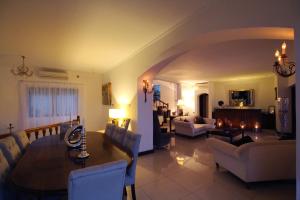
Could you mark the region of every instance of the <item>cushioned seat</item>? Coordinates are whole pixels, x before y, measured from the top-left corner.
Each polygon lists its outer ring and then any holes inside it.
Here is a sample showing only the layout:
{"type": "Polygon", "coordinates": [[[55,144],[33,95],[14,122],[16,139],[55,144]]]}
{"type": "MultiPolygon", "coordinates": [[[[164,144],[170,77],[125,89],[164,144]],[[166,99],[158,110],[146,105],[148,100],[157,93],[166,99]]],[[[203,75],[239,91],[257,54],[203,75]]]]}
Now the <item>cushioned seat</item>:
{"type": "Polygon", "coordinates": [[[140,141],[141,139],[141,135],[128,131],[125,135],[123,142],[123,145],[124,147],[132,152],[133,159],[132,163],[128,169],[127,170],[125,178],[125,185],[128,186],[130,185],[131,187],[132,197],[134,200],[136,199],[135,192],[135,182],[136,168],[139,150],[140,141]]]}
{"type": "Polygon", "coordinates": [[[10,167],[14,167],[17,161],[20,157],[21,156],[21,152],[20,149],[15,140],[14,137],[10,136],[0,140],[0,148],[2,151],[8,162],[10,166],[10,167]]]}
{"type": "Polygon", "coordinates": [[[270,140],[259,142],[253,142],[241,145],[242,146],[237,147],[224,141],[213,138],[206,139],[212,150],[216,164],[222,166],[237,176],[245,182],[249,183],[250,182],[266,181],[281,180],[295,179],[296,175],[296,140],[270,140]]]}
{"type": "Polygon", "coordinates": [[[113,132],[111,136],[112,139],[116,142],[120,144],[122,144],[126,133],[126,129],[119,127],[115,127],[113,132]]]}
{"type": "Polygon", "coordinates": [[[106,123],[105,134],[110,137],[111,137],[113,133],[115,128],[117,127],[113,124],[108,123],[107,125],[106,123]]]}
{"type": "Polygon", "coordinates": [[[26,148],[27,148],[30,143],[30,142],[25,131],[20,131],[18,132],[13,134],[14,139],[15,137],[16,142],[18,145],[21,151],[24,152],[26,148]]]}
{"type": "Polygon", "coordinates": [[[123,191],[125,174],[127,163],[126,161],[116,161],[118,162],[113,162],[102,165],[94,166],[72,171],[69,176],[68,191],[68,199],[71,200],[121,200],[123,196],[123,191]]]}
{"type": "Polygon", "coordinates": [[[0,151],[0,200],[8,199],[7,198],[7,190],[5,181],[9,170],[9,165],[6,159],[1,150],[0,151]]]}

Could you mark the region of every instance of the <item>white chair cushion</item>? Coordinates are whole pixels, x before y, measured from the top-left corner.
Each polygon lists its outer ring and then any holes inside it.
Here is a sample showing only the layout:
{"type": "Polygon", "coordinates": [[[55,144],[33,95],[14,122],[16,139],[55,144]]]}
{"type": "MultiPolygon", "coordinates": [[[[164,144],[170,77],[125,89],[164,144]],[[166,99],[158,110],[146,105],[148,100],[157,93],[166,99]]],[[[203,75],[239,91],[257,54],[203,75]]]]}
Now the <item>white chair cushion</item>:
{"type": "Polygon", "coordinates": [[[10,136],[0,140],[0,148],[2,151],[8,162],[11,167],[14,166],[17,161],[21,155],[21,153],[20,149],[15,140],[14,137],[10,136]]]}

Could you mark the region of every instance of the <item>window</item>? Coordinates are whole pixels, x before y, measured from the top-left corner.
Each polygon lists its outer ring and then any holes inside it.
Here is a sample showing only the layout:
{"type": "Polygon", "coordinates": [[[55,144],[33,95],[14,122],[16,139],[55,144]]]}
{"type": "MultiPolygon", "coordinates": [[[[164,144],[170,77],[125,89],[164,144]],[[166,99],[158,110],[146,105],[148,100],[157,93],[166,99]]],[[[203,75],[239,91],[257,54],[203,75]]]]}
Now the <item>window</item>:
{"type": "Polygon", "coordinates": [[[79,98],[80,88],[76,85],[58,84],[51,83],[27,82],[23,81],[21,85],[20,92],[21,90],[21,97],[22,117],[21,121],[23,125],[21,127],[25,129],[30,128],[62,122],[70,120],[70,118],[74,119],[79,113],[79,98]]]}
{"type": "Polygon", "coordinates": [[[77,115],[78,111],[78,89],[74,88],[40,88],[30,87],[28,89],[29,103],[28,108],[29,106],[29,117],[55,117],[64,116],[77,115]]]}

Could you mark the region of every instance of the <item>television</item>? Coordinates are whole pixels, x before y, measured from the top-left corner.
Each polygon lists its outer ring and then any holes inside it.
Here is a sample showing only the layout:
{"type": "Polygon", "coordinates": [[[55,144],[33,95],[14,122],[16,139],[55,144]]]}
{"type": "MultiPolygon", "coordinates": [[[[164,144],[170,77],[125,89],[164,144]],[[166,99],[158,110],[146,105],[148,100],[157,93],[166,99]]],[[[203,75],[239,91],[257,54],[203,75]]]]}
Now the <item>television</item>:
{"type": "Polygon", "coordinates": [[[242,106],[240,105],[247,106],[254,106],[254,90],[252,89],[248,89],[250,90],[230,90],[229,93],[229,102],[230,106],[242,106]]]}

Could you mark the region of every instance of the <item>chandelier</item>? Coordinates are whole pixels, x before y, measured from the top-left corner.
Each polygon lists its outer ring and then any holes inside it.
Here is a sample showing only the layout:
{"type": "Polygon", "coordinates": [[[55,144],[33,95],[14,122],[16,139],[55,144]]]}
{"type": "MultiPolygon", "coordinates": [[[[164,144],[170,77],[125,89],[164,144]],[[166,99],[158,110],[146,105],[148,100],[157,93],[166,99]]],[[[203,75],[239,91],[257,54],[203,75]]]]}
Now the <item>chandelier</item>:
{"type": "Polygon", "coordinates": [[[33,72],[34,71],[32,71],[26,66],[25,65],[25,61],[24,61],[26,57],[25,56],[21,56],[22,60],[22,65],[19,66],[13,69],[11,69],[11,71],[14,75],[19,76],[26,76],[28,77],[32,76],[33,72]]]}
{"type": "Polygon", "coordinates": [[[296,70],[296,63],[291,61],[288,61],[288,57],[286,53],[286,48],[287,46],[285,42],[283,42],[281,48],[281,55],[279,51],[280,50],[276,50],[275,55],[275,60],[276,58],[274,65],[273,64],[274,69],[277,73],[278,74],[283,77],[288,77],[294,74],[295,74],[296,70]]]}

